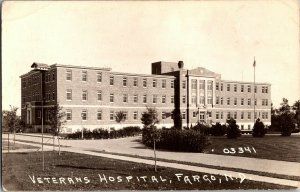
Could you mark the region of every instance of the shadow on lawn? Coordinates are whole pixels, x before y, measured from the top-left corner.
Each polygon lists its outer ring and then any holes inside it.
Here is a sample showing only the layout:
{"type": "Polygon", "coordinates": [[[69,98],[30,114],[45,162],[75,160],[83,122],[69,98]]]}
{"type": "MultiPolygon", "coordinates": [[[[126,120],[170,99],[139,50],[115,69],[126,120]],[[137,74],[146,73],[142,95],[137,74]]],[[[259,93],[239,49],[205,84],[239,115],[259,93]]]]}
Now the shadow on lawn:
{"type": "Polygon", "coordinates": [[[99,170],[112,170],[115,168],[105,167],[98,168],[92,167],[80,166],[66,165],[56,165],[56,167],[66,168],[79,169],[84,169],[99,170]]]}

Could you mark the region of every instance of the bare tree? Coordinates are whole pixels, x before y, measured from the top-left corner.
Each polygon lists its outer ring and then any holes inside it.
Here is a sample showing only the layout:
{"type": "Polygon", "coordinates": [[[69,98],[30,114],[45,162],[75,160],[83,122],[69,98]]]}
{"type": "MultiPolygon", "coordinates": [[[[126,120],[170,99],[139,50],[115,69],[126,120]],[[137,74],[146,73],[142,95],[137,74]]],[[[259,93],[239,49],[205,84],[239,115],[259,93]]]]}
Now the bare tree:
{"type": "Polygon", "coordinates": [[[51,109],[50,107],[49,113],[50,111],[50,116],[49,123],[51,127],[51,131],[53,135],[53,151],[54,149],[54,143],[55,137],[57,137],[59,148],[59,156],[60,154],[60,142],[59,133],[60,133],[63,126],[66,122],[66,117],[65,119],[66,114],[62,109],[62,108],[57,102],[51,109]]]}
{"type": "Polygon", "coordinates": [[[4,122],[4,126],[8,129],[8,152],[9,150],[9,141],[10,133],[13,132],[14,134],[14,140],[13,138],[14,144],[14,148],[15,146],[15,140],[16,126],[18,126],[17,123],[19,122],[18,117],[16,113],[17,113],[18,108],[13,106],[10,106],[11,110],[9,111],[3,111],[4,122]]]}
{"type": "Polygon", "coordinates": [[[155,125],[155,124],[159,123],[158,114],[157,116],[157,111],[155,108],[151,108],[147,107],[147,111],[143,112],[142,115],[141,120],[144,125],[145,130],[146,129],[149,129],[151,138],[153,139],[153,145],[154,155],[155,163],[154,168],[155,166],[155,173],[157,170],[157,165],[156,148],[156,142],[160,140],[160,135],[155,125]]]}
{"type": "Polygon", "coordinates": [[[122,111],[118,111],[120,112],[116,112],[115,117],[115,121],[118,123],[122,124],[122,121],[123,123],[126,119],[126,112],[122,111]]]}

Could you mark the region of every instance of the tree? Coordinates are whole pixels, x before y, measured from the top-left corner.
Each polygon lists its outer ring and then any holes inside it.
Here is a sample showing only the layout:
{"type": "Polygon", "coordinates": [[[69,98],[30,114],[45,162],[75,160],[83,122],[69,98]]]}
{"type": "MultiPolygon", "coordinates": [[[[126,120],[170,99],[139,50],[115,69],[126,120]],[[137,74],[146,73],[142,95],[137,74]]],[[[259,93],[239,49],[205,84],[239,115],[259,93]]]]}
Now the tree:
{"type": "Polygon", "coordinates": [[[158,116],[157,112],[155,108],[151,108],[147,107],[147,111],[143,112],[142,115],[141,119],[142,123],[146,129],[147,128],[148,128],[152,126],[155,126],[155,124],[159,123],[158,116]]]}
{"type": "Polygon", "coordinates": [[[156,148],[156,141],[157,143],[160,139],[160,135],[155,125],[155,124],[159,123],[158,115],[157,112],[155,108],[151,108],[147,107],[147,111],[143,112],[142,115],[141,120],[144,126],[144,129],[149,129],[150,133],[150,136],[153,140],[153,145],[154,155],[155,165],[154,163],[155,173],[157,170],[157,165],[156,148]]]}
{"type": "Polygon", "coordinates": [[[115,116],[115,120],[116,122],[121,124],[122,122],[126,120],[126,112],[122,111],[118,111],[120,112],[116,112],[115,116]]]}
{"type": "Polygon", "coordinates": [[[235,120],[232,118],[228,119],[227,120],[228,125],[227,132],[227,138],[233,139],[237,139],[236,138],[241,136],[240,128],[239,130],[237,123],[236,125],[236,120],[235,120]]]}
{"type": "Polygon", "coordinates": [[[261,122],[259,118],[258,118],[255,123],[254,126],[252,135],[254,136],[252,137],[264,137],[266,133],[265,125],[264,125],[262,121],[261,122]]]}
{"type": "Polygon", "coordinates": [[[298,100],[296,101],[295,102],[292,107],[293,111],[294,109],[295,117],[295,121],[297,124],[298,129],[300,126],[300,100],[298,100]]]}
{"type": "Polygon", "coordinates": [[[172,112],[172,117],[174,124],[174,128],[177,129],[182,129],[182,116],[180,110],[180,109],[175,108],[172,112]]]}
{"type": "Polygon", "coordinates": [[[283,98],[283,102],[280,105],[282,106],[278,109],[279,121],[279,126],[281,131],[281,135],[284,136],[290,136],[292,132],[295,127],[294,123],[295,119],[294,120],[295,115],[291,109],[292,109],[290,105],[288,104],[288,100],[285,98],[283,98]]]}
{"type": "Polygon", "coordinates": [[[15,145],[15,139],[16,127],[18,126],[18,122],[21,122],[18,119],[20,118],[17,116],[17,112],[18,108],[13,106],[10,106],[11,110],[10,111],[4,110],[6,111],[3,111],[4,128],[5,126],[8,131],[8,152],[9,150],[9,137],[11,132],[15,133],[14,134],[14,147],[15,145]]]}
{"type": "Polygon", "coordinates": [[[59,133],[60,133],[63,126],[66,122],[66,113],[64,112],[62,107],[57,103],[52,107],[51,107],[49,111],[50,115],[49,122],[51,129],[52,135],[53,133],[53,150],[55,146],[54,143],[55,137],[57,137],[59,146],[59,156],[60,154],[60,146],[59,133]]]}

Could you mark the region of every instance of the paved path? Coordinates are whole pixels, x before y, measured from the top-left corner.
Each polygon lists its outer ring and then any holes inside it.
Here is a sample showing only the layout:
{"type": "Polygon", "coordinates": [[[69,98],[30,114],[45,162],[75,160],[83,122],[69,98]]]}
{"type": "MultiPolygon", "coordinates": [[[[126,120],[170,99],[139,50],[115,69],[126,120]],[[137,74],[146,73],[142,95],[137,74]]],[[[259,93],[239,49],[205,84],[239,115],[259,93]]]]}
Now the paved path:
{"type": "MultiPolygon", "coordinates": [[[[275,178],[251,174],[239,172],[222,170],[210,168],[201,167],[197,166],[192,166],[179,163],[172,163],[161,161],[157,161],[157,165],[159,166],[191,171],[195,172],[199,172],[208,174],[219,175],[226,177],[229,180],[234,179],[238,179],[241,183],[245,179],[255,181],[275,184],[294,187],[299,188],[300,186],[300,182],[292,180],[275,178]]],[[[148,160],[134,157],[130,157],[119,155],[108,154],[96,152],[86,151],[80,148],[72,147],[62,147],[60,151],[64,151],[83,154],[114,159],[133,162],[146,164],[153,165],[153,160],[148,160]]],[[[44,150],[50,150],[53,148],[50,146],[45,146],[44,150]]],[[[36,147],[41,146],[38,144],[29,144],[36,147]]],[[[16,143],[25,144],[25,142],[16,141],[16,143]]],[[[30,149],[24,149],[24,151],[31,152],[30,149]]],[[[224,179],[223,182],[227,182],[224,179]]]]}
{"type": "MultiPolygon", "coordinates": [[[[172,152],[166,151],[157,151],[157,158],[164,159],[173,160],[182,162],[186,162],[203,164],[222,167],[227,168],[234,168],[269,173],[293,176],[300,176],[300,163],[294,162],[281,161],[262,159],[242,157],[197,153],[172,152]]],[[[61,140],[61,145],[74,147],[82,150],[97,151],[101,151],[139,156],[148,157],[153,157],[153,150],[147,148],[139,142],[140,137],[131,137],[127,138],[116,139],[100,140],[61,140]]],[[[30,141],[41,142],[41,138],[22,135],[16,135],[16,139],[26,140],[30,141]]],[[[53,140],[49,140],[50,145],[53,140]]],[[[2,136],[5,138],[5,135],[2,136]]]]}

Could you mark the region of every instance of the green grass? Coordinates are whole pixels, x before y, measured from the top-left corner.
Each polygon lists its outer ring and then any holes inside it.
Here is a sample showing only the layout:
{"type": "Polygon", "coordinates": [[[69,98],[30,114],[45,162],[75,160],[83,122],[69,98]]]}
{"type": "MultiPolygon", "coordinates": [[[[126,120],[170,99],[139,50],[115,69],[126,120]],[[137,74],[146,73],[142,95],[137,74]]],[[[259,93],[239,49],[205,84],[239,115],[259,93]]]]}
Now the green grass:
{"type": "Polygon", "coordinates": [[[266,159],[286,161],[295,162],[300,162],[300,135],[293,135],[289,137],[284,137],[277,135],[267,135],[262,138],[255,138],[250,135],[243,135],[236,139],[228,139],[224,136],[225,137],[211,137],[212,144],[205,149],[203,153],[214,154],[227,155],[245,157],[266,159]],[[224,148],[234,148],[236,149],[240,147],[254,147],[257,153],[249,153],[249,152],[230,154],[226,154],[223,152],[224,148]]]}
{"type": "Polygon", "coordinates": [[[26,190],[30,191],[41,190],[125,190],[156,190],[213,189],[291,189],[289,187],[245,180],[240,184],[240,179],[226,181],[224,176],[219,176],[215,175],[217,181],[208,182],[200,178],[200,183],[196,182],[192,182],[192,184],[177,180],[175,174],[181,173],[192,179],[192,175],[198,175],[202,178],[205,173],[192,172],[162,167],[158,167],[158,172],[154,172],[153,166],[148,165],[116,160],[105,158],[65,152],[60,157],[57,153],[51,152],[45,152],[45,171],[42,171],[41,152],[32,152],[30,153],[17,153],[3,154],[3,159],[2,163],[3,167],[3,186],[8,190],[26,190]],[[29,177],[34,175],[36,177],[47,177],[59,179],[60,176],[66,179],[69,177],[73,180],[75,184],[69,183],[63,183],[59,184],[50,183],[34,184],[29,177]],[[124,180],[121,182],[100,182],[98,174],[114,177],[121,176],[124,180]],[[136,177],[142,176],[154,176],[158,178],[161,176],[168,181],[165,182],[159,181],[159,183],[154,182],[149,179],[146,182],[142,181],[137,181],[136,177]],[[76,182],[74,177],[87,177],[91,183],[76,182]],[[129,182],[125,181],[127,176],[135,177],[129,182]]]}

